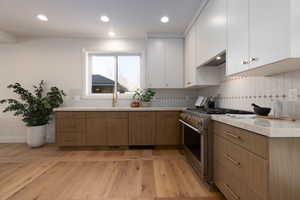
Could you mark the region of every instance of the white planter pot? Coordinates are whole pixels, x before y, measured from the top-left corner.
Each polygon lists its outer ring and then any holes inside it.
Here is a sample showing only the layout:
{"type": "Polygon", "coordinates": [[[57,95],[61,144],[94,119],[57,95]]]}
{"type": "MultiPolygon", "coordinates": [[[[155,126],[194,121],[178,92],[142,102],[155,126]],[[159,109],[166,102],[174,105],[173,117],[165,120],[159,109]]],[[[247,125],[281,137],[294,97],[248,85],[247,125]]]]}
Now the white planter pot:
{"type": "Polygon", "coordinates": [[[46,134],[46,125],[42,125],[44,126],[37,126],[27,127],[27,142],[28,146],[33,147],[39,147],[45,144],[46,134]]]}

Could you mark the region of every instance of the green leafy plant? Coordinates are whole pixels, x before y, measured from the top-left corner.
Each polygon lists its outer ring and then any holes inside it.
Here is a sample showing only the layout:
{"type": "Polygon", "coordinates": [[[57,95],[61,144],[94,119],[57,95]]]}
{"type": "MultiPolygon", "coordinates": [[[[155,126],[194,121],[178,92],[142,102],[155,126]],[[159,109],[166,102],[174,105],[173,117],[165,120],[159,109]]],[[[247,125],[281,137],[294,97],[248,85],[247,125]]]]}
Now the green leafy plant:
{"type": "Polygon", "coordinates": [[[63,90],[60,90],[56,87],[51,87],[49,92],[44,95],[45,86],[45,82],[41,81],[38,86],[34,86],[34,92],[32,93],[22,87],[21,83],[10,84],[7,88],[14,90],[12,91],[20,96],[20,100],[12,99],[5,99],[0,101],[0,105],[5,103],[10,104],[2,112],[14,112],[14,116],[22,116],[23,120],[27,126],[40,126],[48,124],[49,121],[53,112],[53,109],[59,107],[63,102],[63,97],[66,96],[63,90]]]}
{"type": "Polygon", "coordinates": [[[143,102],[150,102],[153,98],[155,95],[157,93],[149,89],[138,89],[134,92],[133,99],[139,100],[143,102]]]}

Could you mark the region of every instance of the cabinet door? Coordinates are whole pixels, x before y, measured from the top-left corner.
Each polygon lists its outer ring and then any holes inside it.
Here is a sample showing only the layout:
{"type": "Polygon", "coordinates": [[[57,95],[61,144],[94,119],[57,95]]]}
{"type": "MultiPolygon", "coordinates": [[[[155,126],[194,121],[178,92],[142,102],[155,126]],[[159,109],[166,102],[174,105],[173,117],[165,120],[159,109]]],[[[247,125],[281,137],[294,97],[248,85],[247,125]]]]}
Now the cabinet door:
{"type": "Polygon", "coordinates": [[[129,127],[128,122],[129,124],[128,116],[128,112],[111,112],[107,118],[107,129],[108,145],[113,146],[125,145],[129,145],[129,136],[128,131],[129,133],[129,127]]]}
{"type": "Polygon", "coordinates": [[[186,61],[185,70],[185,83],[186,87],[189,87],[196,83],[196,28],[194,25],[190,30],[186,38],[186,53],[185,57],[186,61]]]}
{"type": "Polygon", "coordinates": [[[183,86],[183,40],[181,39],[167,39],[165,40],[166,50],[166,56],[165,61],[166,59],[165,72],[166,79],[165,87],[168,88],[182,88],[183,86]]]}
{"type": "Polygon", "coordinates": [[[249,12],[250,20],[249,18],[250,36],[250,58],[251,62],[250,64],[250,68],[253,68],[272,63],[287,58],[290,54],[289,50],[290,26],[289,22],[290,12],[290,6],[289,1],[275,0],[250,0],[249,3],[250,9],[249,7],[250,14],[249,12]]]}
{"type": "Polygon", "coordinates": [[[230,75],[244,71],[249,68],[249,25],[248,21],[249,9],[249,5],[248,7],[249,0],[228,0],[227,15],[227,39],[228,37],[227,46],[227,50],[226,71],[226,75],[230,75]]]}
{"type": "Polygon", "coordinates": [[[165,45],[163,39],[150,39],[148,40],[147,51],[147,62],[148,82],[148,87],[151,88],[164,88],[165,86],[165,45]]]}
{"type": "Polygon", "coordinates": [[[156,124],[155,117],[155,112],[134,112],[130,113],[130,144],[133,145],[155,145],[155,139],[154,141],[155,135],[155,128],[156,124]]]}
{"type": "Polygon", "coordinates": [[[181,132],[181,128],[179,121],[178,122],[180,113],[178,112],[157,112],[156,115],[156,135],[155,140],[156,145],[177,145],[181,144],[180,138],[181,132]]]}
{"type": "Polygon", "coordinates": [[[57,112],[55,118],[56,116],[56,140],[59,146],[79,146],[84,144],[85,127],[86,123],[85,118],[85,113],[81,112],[57,112]]]}
{"type": "Polygon", "coordinates": [[[199,17],[196,24],[197,28],[197,44],[196,65],[199,66],[203,64],[213,57],[226,50],[226,9],[226,0],[210,0],[199,17]]]}
{"type": "Polygon", "coordinates": [[[190,50],[189,44],[190,46],[190,34],[187,34],[184,41],[184,83],[185,87],[189,87],[190,83],[191,85],[190,79],[189,68],[190,62],[189,58],[190,50]]]}
{"type": "Polygon", "coordinates": [[[88,146],[96,146],[101,145],[99,146],[107,145],[107,128],[106,121],[107,113],[105,112],[88,112],[87,115],[86,126],[87,132],[86,130],[85,140],[85,144],[88,146]]]}

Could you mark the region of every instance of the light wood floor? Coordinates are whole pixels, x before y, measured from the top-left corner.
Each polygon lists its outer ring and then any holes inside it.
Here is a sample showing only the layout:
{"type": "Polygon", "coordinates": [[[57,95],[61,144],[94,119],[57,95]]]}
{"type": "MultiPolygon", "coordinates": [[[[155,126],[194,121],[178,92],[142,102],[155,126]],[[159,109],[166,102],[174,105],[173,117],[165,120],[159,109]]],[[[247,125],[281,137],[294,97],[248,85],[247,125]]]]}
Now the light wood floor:
{"type": "Polygon", "coordinates": [[[19,200],[132,200],[220,200],[218,193],[210,191],[199,179],[194,173],[179,150],[61,150],[53,145],[49,145],[38,149],[30,149],[24,144],[0,144],[0,199],[19,200]]]}

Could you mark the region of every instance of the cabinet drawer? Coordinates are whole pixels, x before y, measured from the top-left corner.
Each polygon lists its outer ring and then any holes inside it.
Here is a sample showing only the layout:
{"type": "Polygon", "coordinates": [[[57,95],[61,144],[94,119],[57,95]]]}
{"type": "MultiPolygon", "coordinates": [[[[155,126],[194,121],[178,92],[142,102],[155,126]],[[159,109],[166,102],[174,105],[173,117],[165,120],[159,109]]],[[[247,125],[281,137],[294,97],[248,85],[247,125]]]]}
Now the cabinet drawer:
{"type": "Polygon", "coordinates": [[[74,133],[83,132],[84,130],[85,123],[85,119],[75,118],[60,118],[60,119],[56,121],[56,125],[58,133],[59,132],[67,132],[74,133]]]}
{"type": "Polygon", "coordinates": [[[268,161],[248,151],[236,144],[235,144],[228,140],[218,136],[215,136],[214,141],[214,162],[220,164],[226,168],[227,172],[231,174],[230,178],[235,177],[236,181],[237,180],[248,187],[252,192],[250,193],[260,197],[260,199],[266,199],[267,191],[268,169],[267,165],[268,161]]]}
{"type": "Polygon", "coordinates": [[[266,137],[258,135],[254,133],[228,125],[222,123],[216,122],[214,122],[214,133],[219,136],[225,138],[230,141],[241,146],[254,153],[265,158],[269,157],[268,156],[268,142],[266,137]]]}
{"type": "Polygon", "coordinates": [[[107,112],[107,116],[108,118],[117,119],[128,119],[129,115],[129,113],[127,112],[109,112],[108,114],[107,112]]]}
{"type": "Polygon", "coordinates": [[[249,199],[248,196],[247,187],[232,176],[225,166],[223,165],[219,162],[215,162],[214,169],[214,175],[215,183],[222,193],[223,193],[227,200],[252,200],[254,199],[249,199]]]}
{"type": "Polygon", "coordinates": [[[214,177],[216,186],[217,186],[224,195],[225,196],[227,200],[263,200],[268,199],[260,196],[262,195],[257,195],[257,193],[253,192],[246,184],[237,179],[235,175],[230,172],[230,170],[219,162],[216,162],[214,166],[214,177]]]}
{"type": "Polygon", "coordinates": [[[83,144],[82,141],[82,134],[78,133],[69,133],[59,132],[58,135],[58,142],[60,146],[78,146],[83,144]]]}
{"type": "Polygon", "coordinates": [[[55,117],[59,119],[64,118],[68,118],[66,119],[71,118],[85,118],[85,112],[56,112],[55,116],[57,116],[55,117]]]}
{"type": "Polygon", "coordinates": [[[122,119],[127,119],[129,114],[127,113],[129,112],[104,112],[100,111],[102,112],[88,112],[87,111],[86,116],[88,119],[93,118],[105,119],[109,118],[122,119]]]}
{"type": "Polygon", "coordinates": [[[102,118],[105,119],[107,114],[105,113],[107,112],[87,112],[86,114],[86,118],[89,119],[97,118],[102,119],[102,118]]]}

